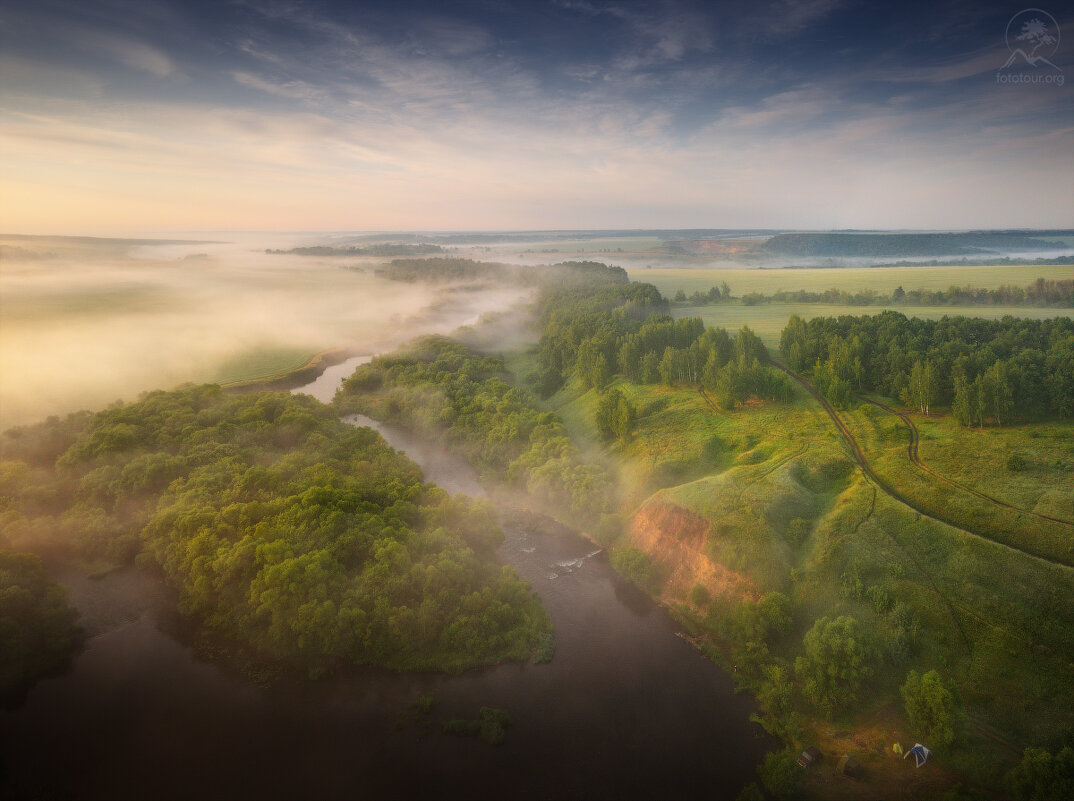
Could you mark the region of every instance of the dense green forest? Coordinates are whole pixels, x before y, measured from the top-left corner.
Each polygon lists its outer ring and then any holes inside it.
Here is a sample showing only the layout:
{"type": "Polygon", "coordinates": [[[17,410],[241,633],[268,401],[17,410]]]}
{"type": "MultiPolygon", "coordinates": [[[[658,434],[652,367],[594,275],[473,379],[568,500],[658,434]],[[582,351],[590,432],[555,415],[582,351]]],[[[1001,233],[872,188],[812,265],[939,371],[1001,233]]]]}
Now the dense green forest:
{"type": "Polygon", "coordinates": [[[63,666],[78,645],[81,633],[75,622],[77,614],[67,603],[67,591],[49,578],[40,559],[32,554],[13,553],[0,549],[0,706],[17,701],[22,693],[40,676],[63,666]]]}
{"type": "Polygon", "coordinates": [[[387,446],[375,431],[346,425],[333,410],[309,397],[277,393],[230,395],[210,384],[148,394],[138,402],[4,433],[0,545],[14,549],[49,548],[115,561],[129,560],[136,552],[159,566],[180,595],[181,610],[268,659],[294,662],[315,673],[345,664],[372,664],[397,669],[456,669],[526,657],[549,636],[550,622],[538,600],[510,568],[499,565],[492,556],[503,535],[488,504],[454,497],[423,481],[419,467],[387,446]]]}
{"type": "Polygon", "coordinates": [[[479,354],[445,337],[427,337],[360,367],[343,385],[335,401],[342,412],[363,412],[402,424],[432,437],[446,436],[449,443],[467,456],[484,477],[519,487],[548,508],[570,510],[581,520],[595,520],[612,505],[610,479],[603,469],[585,462],[553,414],[540,410],[534,400],[505,381],[507,371],[501,358],[479,354]]]}
{"type": "Polygon", "coordinates": [[[652,284],[636,283],[606,287],[583,293],[553,287],[542,292],[538,302],[542,327],[539,351],[540,372],[532,379],[538,392],[545,397],[554,393],[572,374],[587,388],[604,389],[616,373],[640,384],[697,384],[715,393],[717,402],[727,410],[754,396],[781,400],[790,397],[790,387],[785,377],[765,365],[768,353],[759,338],[746,326],[733,338],[724,329],[706,328],[699,318],[673,319],[664,313],[668,304],[652,284]]]}
{"type": "Polygon", "coordinates": [[[820,292],[805,290],[782,290],[769,294],[751,292],[739,298],[734,297],[726,283],[721,287],[714,286],[706,292],[696,291],[688,295],[679,289],[672,301],[679,305],[707,305],[738,300],[745,305],[757,305],[767,303],[818,303],[859,306],[881,305],[952,306],[979,305],[1024,306],[1074,308],[1074,280],[1048,280],[1040,277],[1034,282],[1023,287],[1005,285],[994,289],[952,286],[945,290],[905,289],[898,287],[890,294],[880,294],[873,290],[865,290],[853,293],[835,288],[820,292]]]}
{"type": "Polygon", "coordinates": [[[955,417],[964,424],[994,422],[998,425],[1018,420],[1065,418],[1074,410],[1074,321],[1061,316],[1049,321],[1007,317],[1000,320],[960,317],[924,320],[889,311],[874,316],[818,318],[806,322],[794,314],[781,335],[781,350],[791,369],[810,372],[816,385],[837,407],[850,408],[856,392],[873,391],[896,398],[926,414],[932,406],[951,405],[955,417]]]}

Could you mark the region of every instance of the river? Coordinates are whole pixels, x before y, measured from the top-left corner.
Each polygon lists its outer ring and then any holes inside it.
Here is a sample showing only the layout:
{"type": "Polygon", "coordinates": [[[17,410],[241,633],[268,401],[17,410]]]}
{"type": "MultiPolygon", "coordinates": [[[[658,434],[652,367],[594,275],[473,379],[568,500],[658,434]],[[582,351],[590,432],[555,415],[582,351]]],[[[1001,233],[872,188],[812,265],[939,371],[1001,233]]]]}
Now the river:
{"type": "MultiPolygon", "coordinates": [[[[499,556],[534,586],[554,620],[556,657],[546,665],[508,664],[456,676],[398,675],[368,669],[314,682],[287,679],[263,688],[225,667],[198,659],[184,642],[172,592],[152,574],[129,567],[96,580],[63,574],[89,640],[65,674],[40,681],[17,710],[0,713],[0,796],[76,798],[734,798],[773,741],[747,720],[756,705],[734,691],[732,680],[682,638],[666,612],[613,572],[603,552],[581,536],[555,526],[509,525],[499,556]],[[438,720],[476,716],[481,705],[506,709],[513,722],[501,746],[440,733],[438,720]],[[423,692],[438,698],[428,727],[402,713],[423,692]]],[[[436,446],[363,417],[351,421],[372,426],[422,466],[428,478],[452,492],[483,493],[470,466],[436,446]]],[[[370,357],[359,357],[331,368],[302,390],[325,401],[354,366],[370,357]]]]}

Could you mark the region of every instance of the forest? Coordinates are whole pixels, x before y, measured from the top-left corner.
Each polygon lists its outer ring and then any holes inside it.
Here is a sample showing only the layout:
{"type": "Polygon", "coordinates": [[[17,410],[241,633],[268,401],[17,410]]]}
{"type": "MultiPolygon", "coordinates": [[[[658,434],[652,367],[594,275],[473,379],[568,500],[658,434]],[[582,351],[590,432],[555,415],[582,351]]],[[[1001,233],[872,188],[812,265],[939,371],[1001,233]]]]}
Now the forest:
{"type": "Polygon", "coordinates": [[[797,256],[835,256],[858,257],[883,256],[935,256],[977,253],[981,250],[1020,251],[1053,249],[1067,247],[1062,241],[1048,239],[1048,237],[1068,237],[1074,234],[1072,230],[1049,230],[1045,231],[981,231],[938,233],[867,233],[851,232],[829,233],[785,233],[775,235],[761,245],[761,250],[774,254],[797,256]]]}
{"type": "Polygon", "coordinates": [[[3,435],[1,547],[11,550],[43,549],[47,553],[122,564],[134,558],[159,568],[179,593],[180,611],[262,659],[293,665],[316,675],[347,665],[369,664],[391,668],[455,671],[500,660],[527,660],[550,635],[550,620],[528,586],[493,557],[503,535],[492,507],[425,483],[418,466],[386,445],[377,432],[345,424],[332,409],[308,397],[279,393],[227,394],[212,384],[149,393],[138,402],[9,431],[3,435]]]}
{"type": "Polygon", "coordinates": [[[634,283],[581,294],[555,289],[545,290],[538,299],[542,329],[538,355],[541,370],[531,381],[540,395],[547,397],[559,389],[570,375],[578,377],[583,387],[603,390],[617,373],[639,384],[699,385],[714,393],[718,404],[728,410],[752,397],[787,400],[791,390],[786,378],[766,365],[768,351],[758,337],[746,326],[733,339],[725,329],[706,328],[698,317],[675,320],[666,314],[667,302],[651,284],[634,283]]]}
{"type": "Polygon", "coordinates": [[[613,505],[610,478],[603,469],[585,462],[555,415],[540,409],[533,399],[508,383],[505,365],[499,357],[482,355],[445,337],[427,337],[362,366],[344,382],[335,402],[342,413],[362,412],[398,423],[432,437],[446,436],[452,446],[464,453],[485,479],[495,480],[523,490],[544,507],[569,510],[580,519],[595,522],[613,505]]]}
{"type": "Polygon", "coordinates": [[[900,286],[886,295],[870,289],[854,292],[834,288],[819,292],[806,290],[780,290],[770,294],[751,292],[736,299],[725,282],[722,287],[713,286],[707,292],[695,291],[691,295],[680,289],[672,299],[675,304],[699,306],[738,300],[744,305],[751,306],[768,303],[818,303],[857,306],[881,305],[885,306],[902,304],[914,306],[1021,306],[1074,308],[1074,280],[1049,280],[1040,278],[1024,287],[1007,285],[991,289],[967,286],[952,286],[945,290],[904,289],[900,286]]]}
{"type": "Polygon", "coordinates": [[[999,320],[959,317],[925,320],[887,311],[874,316],[818,318],[806,322],[794,314],[781,335],[781,350],[790,368],[810,374],[816,387],[839,408],[851,408],[856,392],[871,391],[899,399],[926,415],[933,406],[949,405],[962,425],[1067,418],[1074,406],[1074,321],[1064,316],[1045,321],[1008,317],[999,320]]]}

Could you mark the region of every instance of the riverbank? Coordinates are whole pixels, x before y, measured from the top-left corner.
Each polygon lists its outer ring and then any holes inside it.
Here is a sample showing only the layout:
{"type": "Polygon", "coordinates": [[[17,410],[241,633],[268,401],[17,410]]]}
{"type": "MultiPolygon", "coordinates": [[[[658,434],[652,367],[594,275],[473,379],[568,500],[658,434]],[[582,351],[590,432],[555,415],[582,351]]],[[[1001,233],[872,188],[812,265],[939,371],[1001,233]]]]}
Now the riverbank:
{"type": "Polygon", "coordinates": [[[359,353],[352,348],[336,348],[316,353],[299,366],[269,375],[221,383],[223,389],[230,391],[248,392],[290,390],[304,386],[314,381],[328,368],[341,363],[359,353]]]}
{"type": "MultiPolygon", "coordinates": [[[[315,681],[277,674],[268,688],[210,660],[174,630],[174,598],[149,574],[129,568],[71,583],[73,600],[91,630],[86,646],[67,674],[40,682],[17,711],[0,714],[0,750],[6,771],[2,793],[13,796],[146,797],[493,798],[734,798],[773,741],[748,720],[757,706],[735,693],[732,681],[678,637],[675,623],[633,586],[616,575],[603,553],[572,531],[505,508],[505,542],[496,553],[538,592],[556,630],[554,661],[540,665],[508,663],[453,676],[362,670],[344,672],[315,681]],[[474,719],[482,706],[506,710],[512,723],[501,746],[438,733],[442,721],[474,719]],[[423,698],[434,698],[430,715],[417,720],[409,710],[423,698]]],[[[453,490],[479,494],[476,472],[444,448],[400,439],[390,427],[380,427],[390,444],[420,461],[427,479],[453,490]]],[[[298,391],[320,395],[323,389],[309,385],[298,391]]]]}

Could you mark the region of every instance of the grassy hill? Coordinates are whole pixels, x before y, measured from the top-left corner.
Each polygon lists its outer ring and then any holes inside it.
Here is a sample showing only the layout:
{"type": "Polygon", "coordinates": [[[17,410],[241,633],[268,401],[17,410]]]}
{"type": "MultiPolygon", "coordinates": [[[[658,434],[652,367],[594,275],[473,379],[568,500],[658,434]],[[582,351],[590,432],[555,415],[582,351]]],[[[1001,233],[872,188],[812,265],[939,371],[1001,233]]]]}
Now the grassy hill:
{"type": "MultiPolygon", "coordinates": [[[[1055,741],[1074,726],[1074,571],[928,518],[882,492],[861,473],[825,411],[799,387],[793,404],[753,403],[732,413],[715,412],[696,389],[636,385],[620,380],[614,384],[639,409],[634,438],[623,445],[601,446],[594,424],[598,393],[569,385],[548,401],[577,440],[587,444],[618,472],[624,491],[625,527],[610,545],[613,553],[630,554],[628,572],[678,614],[701,648],[731,671],[764,704],[772,728],[797,745],[818,744],[827,755],[854,754],[866,768],[865,794],[883,785],[906,797],[931,795],[966,777],[991,786],[1020,760],[1025,745],[1055,741]],[[856,619],[874,651],[872,673],[853,704],[828,719],[795,693],[780,701],[778,675],[789,675],[813,621],[847,615],[856,619]],[[961,701],[954,744],[939,748],[931,775],[907,770],[890,746],[929,740],[906,720],[899,691],[910,670],[934,670],[953,685],[961,701]],[[765,598],[778,593],[788,598],[789,625],[761,636],[750,621],[765,598]]],[[[1074,509],[1074,423],[1031,425],[984,431],[960,428],[946,417],[918,421],[922,457],[933,471],[1018,507],[1060,514],[1074,509]],[[1026,466],[1013,472],[1005,466],[1009,453],[1026,453],[1026,466]]],[[[945,505],[975,524],[1024,542],[1044,537],[1073,539],[1070,527],[1043,521],[942,483],[907,459],[908,430],[897,417],[866,407],[842,414],[878,472],[917,502],[945,505]]],[[[824,795],[855,794],[829,766],[809,775],[824,795]]],[[[524,369],[524,356],[511,363],[524,369]]]]}

